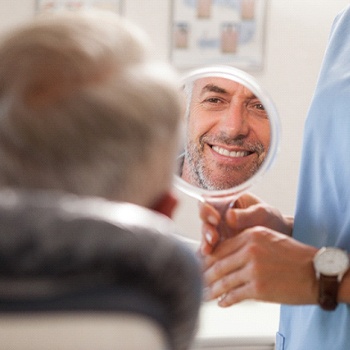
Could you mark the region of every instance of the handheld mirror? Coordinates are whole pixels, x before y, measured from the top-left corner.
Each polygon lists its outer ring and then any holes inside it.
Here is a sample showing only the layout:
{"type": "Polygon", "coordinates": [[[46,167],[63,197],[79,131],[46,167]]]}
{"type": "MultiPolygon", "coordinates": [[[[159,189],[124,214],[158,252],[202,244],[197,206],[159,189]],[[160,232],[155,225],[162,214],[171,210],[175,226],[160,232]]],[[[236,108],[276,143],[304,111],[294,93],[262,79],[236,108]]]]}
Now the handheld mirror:
{"type": "MultiPolygon", "coordinates": [[[[230,66],[213,66],[194,70],[183,79],[183,93],[186,100],[186,111],[183,120],[183,145],[178,158],[177,173],[175,177],[175,186],[185,193],[199,200],[208,202],[215,206],[221,213],[222,217],[228,206],[260,179],[270,167],[275,159],[279,145],[280,127],[278,115],[273,103],[269,96],[249,74],[230,66]]],[[[221,232],[224,239],[225,233],[221,232]]]]}

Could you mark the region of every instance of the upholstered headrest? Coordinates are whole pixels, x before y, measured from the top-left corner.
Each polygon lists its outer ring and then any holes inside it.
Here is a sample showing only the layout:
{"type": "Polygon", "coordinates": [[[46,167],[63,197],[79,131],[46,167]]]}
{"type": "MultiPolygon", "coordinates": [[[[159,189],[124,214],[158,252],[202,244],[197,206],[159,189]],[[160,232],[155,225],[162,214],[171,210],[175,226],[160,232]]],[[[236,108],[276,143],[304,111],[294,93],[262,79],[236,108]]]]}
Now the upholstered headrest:
{"type": "Polygon", "coordinates": [[[8,190],[0,191],[0,312],[65,310],[70,311],[127,311],[145,314],[160,323],[168,335],[171,349],[186,349],[193,338],[197,320],[201,297],[201,282],[199,264],[192,250],[179,240],[173,222],[164,216],[132,204],[110,202],[95,198],[84,198],[56,193],[19,192],[8,190]]]}

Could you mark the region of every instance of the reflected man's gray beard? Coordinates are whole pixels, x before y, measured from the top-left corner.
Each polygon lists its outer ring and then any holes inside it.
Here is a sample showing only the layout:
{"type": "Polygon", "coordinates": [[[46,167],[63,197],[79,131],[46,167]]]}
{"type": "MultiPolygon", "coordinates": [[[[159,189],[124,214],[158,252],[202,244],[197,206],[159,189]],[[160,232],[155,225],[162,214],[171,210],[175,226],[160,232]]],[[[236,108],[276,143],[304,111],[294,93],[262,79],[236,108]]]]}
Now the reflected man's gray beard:
{"type": "MultiPolygon", "coordinates": [[[[252,167],[244,180],[240,181],[233,179],[224,183],[216,181],[212,181],[212,170],[208,169],[203,161],[203,154],[204,144],[202,141],[199,149],[196,145],[192,143],[187,144],[185,151],[185,158],[187,158],[190,172],[191,183],[204,189],[209,190],[222,190],[231,188],[237,186],[251,178],[259,169],[265,157],[264,147],[261,143],[251,144],[247,144],[241,141],[236,141],[235,143],[231,141],[230,145],[241,145],[243,144],[251,150],[255,152],[259,155],[258,162],[252,167]]],[[[227,174],[225,177],[229,177],[230,172],[232,171],[232,167],[228,166],[220,166],[222,172],[227,174]]],[[[236,170],[240,171],[240,167],[236,167],[236,170]]]]}
{"type": "Polygon", "coordinates": [[[201,188],[215,190],[212,188],[212,184],[208,184],[206,180],[207,175],[204,175],[205,169],[202,161],[201,160],[201,152],[192,144],[186,146],[185,153],[185,158],[187,158],[187,162],[189,167],[190,172],[189,175],[191,184],[192,184],[201,188]]]}
{"type": "Polygon", "coordinates": [[[235,185],[224,186],[220,185],[216,182],[211,181],[212,176],[212,170],[208,169],[205,165],[203,161],[202,152],[202,146],[200,150],[193,144],[189,144],[185,151],[185,157],[187,158],[190,171],[190,182],[195,185],[201,188],[208,190],[221,190],[229,188],[235,185]]]}

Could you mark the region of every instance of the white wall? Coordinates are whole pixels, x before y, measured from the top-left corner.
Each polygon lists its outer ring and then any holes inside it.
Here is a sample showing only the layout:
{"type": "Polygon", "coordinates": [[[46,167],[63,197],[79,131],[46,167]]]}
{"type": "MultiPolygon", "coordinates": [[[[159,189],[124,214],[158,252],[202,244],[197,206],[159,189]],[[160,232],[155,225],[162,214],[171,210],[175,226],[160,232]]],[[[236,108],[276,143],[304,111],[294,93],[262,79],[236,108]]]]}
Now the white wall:
{"type": "MultiPolygon", "coordinates": [[[[266,49],[265,66],[262,72],[252,73],[273,98],[280,115],[282,126],[282,139],[280,152],[276,162],[271,170],[258,185],[253,188],[254,192],[270,203],[278,207],[285,213],[293,214],[294,210],[301,149],[301,145],[304,122],[316,82],[329,32],[334,16],[344,7],[348,4],[348,0],[269,0],[266,33],[266,49]]],[[[155,55],[166,60],[168,53],[169,23],[170,17],[170,0],[125,0],[125,16],[136,22],[148,32],[154,42],[156,48],[155,55]]],[[[0,0],[0,31],[4,31],[34,15],[35,0],[0,0]]],[[[179,193],[182,203],[177,213],[176,219],[179,226],[189,234],[198,235],[199,225],[196,202],[179,193]]]]}
{"type": "MultiPolygon", "coordinates": [[[[252,191],[268,202],[277,207],[287,214],[294,214],[304,123],[308,108],[312,97],[331,25],[336,14],[348,4],[349,0],[270,0],[269,5],[267,23],[265,69],[259,73],[252,74],[269,93],[273,99],[280,115],[282,127],[282,137],[280,151],[277,159],[271,170],[267,173],[259,184],[253,187],[252,191]]],[[[195,201],[186,199],[178,211],[177,218],[178,223],[188,236],[195,237],[200,237],[200,222],[196,214],[197,206],[195,201]]]]}

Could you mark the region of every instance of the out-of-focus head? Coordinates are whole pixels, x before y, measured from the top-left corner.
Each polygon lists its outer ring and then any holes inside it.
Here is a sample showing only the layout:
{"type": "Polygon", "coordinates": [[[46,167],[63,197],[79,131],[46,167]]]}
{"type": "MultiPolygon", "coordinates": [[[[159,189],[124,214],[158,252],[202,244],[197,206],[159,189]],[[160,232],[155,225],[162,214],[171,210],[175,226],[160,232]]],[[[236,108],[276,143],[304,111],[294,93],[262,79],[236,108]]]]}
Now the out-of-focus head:
{"type": "Polygon", "coordinates": [[[150,206],[170,187],[173,175],[178,138],[179,119],[182,111],[182,106],[177,77],[169,66],[152,58],[147,38],[141,30],[125,20],[111,13],[91,13],[48,15],[39,17],[15,30],[5,37],[0,46],[0,185],[34,189],[57,189],[81,195],[93,195],[150,206]]]}

